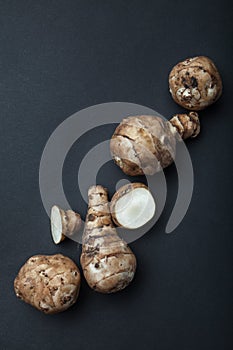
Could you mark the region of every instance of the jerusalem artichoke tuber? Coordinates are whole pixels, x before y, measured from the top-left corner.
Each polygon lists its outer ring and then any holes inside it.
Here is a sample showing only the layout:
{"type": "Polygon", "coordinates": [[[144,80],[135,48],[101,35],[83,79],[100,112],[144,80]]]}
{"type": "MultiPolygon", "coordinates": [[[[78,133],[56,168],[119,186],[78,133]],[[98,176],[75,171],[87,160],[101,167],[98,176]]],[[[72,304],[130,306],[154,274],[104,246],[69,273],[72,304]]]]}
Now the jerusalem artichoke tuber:
{"type": "Polygon", "coordinates": [[[134,276],[136,268],[136,259],[130,248],[127,245],[118,235],[115,228],[113,226],[109,209],[107,190],[99,185],[97,186],[93,186],[88,190],[89,204],[83,237],[83,241],[81,259],[80,259],[84,275],[90,287],[99,292],[106,293],[116,292],[126,287],[132,280],[134,276]]]}
{"type": "Polygon", "coordinates": [[[30,304],[39,310],[47,314],[54,314],[65,310],[75,303],[78,297],[81,279],[79,270],[75,263],[70,259],[60,254],[52,255],[51,256],[41,255],[32,256],[21,268],[14,282],[14,285],[16,296],[21,299],[30,304]]]}
{"type": "Polygon", "coordinates": [[[202,110],[218,100],[222,93],[222,82],[221,77],[214,63],[210,58],[203,56],[198,56],[193,58],[189,58],[175,65],[172,69],[169,75],[169,89],[174,101],[183,107],[190,110],[202,110]]]}
{"type": "Polygon", "coordinates": [[[112,156],[115,162],[122,170],[125,174],[133,176],[142,175],[152,175],[171,164],[175,158],[176,142],[182,138],[193,137],[197,136],[200,130],[200,125],[197,113],[191,112],[188,114],[177,115],[169,121],[164,120],[160,117],[156,116],[143,115],[139,116],[131,116],[123,119],[116,129],[110,141],[110,148],[112,156]]]}

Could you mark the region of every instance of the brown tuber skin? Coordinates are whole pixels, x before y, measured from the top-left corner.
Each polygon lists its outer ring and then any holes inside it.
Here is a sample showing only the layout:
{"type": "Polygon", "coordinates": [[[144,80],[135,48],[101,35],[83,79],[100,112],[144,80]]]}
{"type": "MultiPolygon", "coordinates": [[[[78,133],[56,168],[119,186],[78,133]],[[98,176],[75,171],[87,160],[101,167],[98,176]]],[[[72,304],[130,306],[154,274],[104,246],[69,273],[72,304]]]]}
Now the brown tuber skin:
{"type": "Polygon", "coordinates": [[[132,280],[134,276],[136,268],[136,259],[132,251],[127,245],[117,234],[116,230],[113,226],[109,209],[107,190],[99,185],[97,186],[93,186],[88,190],[89,204],[83,236],[82,254],[80,260],[85,278],[90,287],[99,292],[104,293],[110,293],[119,291],[126,287],[132,280]]]}
{"type": "Polygon", "coordinates": [[[174,66],[169,75],[169,89],[174,101],[183,107],[190,110],[202,110],[215,102],[221,96],[222,90],[222,81],[219,72],[211,59],[204,56],[197,56],[199,57],[190,58],[183,61],[174,66]]]}
{"type": "Polygon", "coordinates": [[[192,111],[187,114],[177,114],[172,117],[169,122],[175,127],[177,131],[183,140],[187,139],[188,137],[193,138],[197,137],[200,132],[200,125],[199,118],[197,113],[192,111]]]}
{"type": "Polygon", "coordinates": [[[51,231],[53,239],[55,244],[57,244],[64,240],[66,236],[71,238],[80,231],[82,225],[82,221],[80,215],[71,210],[66,211],[62,209],[55,205],[55,206],[52,207],[51,212],[51,231]]]}
{"type": "Polygon", "coordinates": [[[75,263],[70,259],[60,254],[52,255],[51,256],[39,255],[32,256],[21,268],[14,282],[14,285],[16,296],[41,311],[47,314],[55,314],[66,310],[76,302],[79,292],[81,280],[79,270],[75,263]]]}
{"type": "Polygon", "coordinates": [[[110,141],[110,149],[114,160],[118,166],[122,169],[125,174],[133,176],[146,174],[151,175],[171,164],[175,155],[175,145],[176,141],[171,124],[165,123],[160,117],[143,115],[141,116],[131,116],[123,119],[122,121],[116,129],[110,141]]]}
{"type": "Polygon", "coordinates": [[[131,116],[123,119],[122,121],[116,129],[110,141],[110,151],[115,162],[122,170],[125,174],[133,176],[142,175],[152,175],[171,164],[175,158],[176,142],[181,138],[196,137],[200,130],[200,125],[197,113],[192,112],[188,114],[180,114],[175,116],[168,122],[157,116],[150,116],[146,115],[138,116],[131,116]]]}

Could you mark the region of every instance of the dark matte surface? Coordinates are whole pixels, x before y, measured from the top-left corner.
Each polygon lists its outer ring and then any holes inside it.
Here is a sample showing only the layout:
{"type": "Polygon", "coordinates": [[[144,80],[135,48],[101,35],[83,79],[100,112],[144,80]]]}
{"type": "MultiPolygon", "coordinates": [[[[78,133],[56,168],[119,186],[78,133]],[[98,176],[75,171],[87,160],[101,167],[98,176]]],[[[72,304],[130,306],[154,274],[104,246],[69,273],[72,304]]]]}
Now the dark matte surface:
{"type": "MultiPolygon", "coordinates": [[[[232,335],[232,221],[230,216],[232,209],[232,86],[232,21],[230,1],[103,1],[21,1],[0,1],[0,96],[1,116],[0,139],[1,162],[0,183],[1,212],[0,295],[0,349],[84,349],[88,350],[111,349],[184,350],[231,349],[233,344],[232,335]],[[41,202],[38,183],[39,162],[46,141],[55,128],[67,117],[80,109],[102,102],[123,101],[138,103],[155,109],[168,117],[182,109],[172,101],[167,89],[167,75],[174,64],[181,59],[198,54],[210,56],[218,67],[223,78],[224,93],[220,101],[207,110],[201,113],[202,133],[198,139],[187,143],[192,158],[195,175],[195,187],[191,204],[185,219],[172,236],[163,233],[176,196],[177,184],[175,168],[171,167],[166,173],[169,185],[167,204],[162,216],[154,229],[132,245],[139,262],[136,278],[132,285],[122,293],[106,296],[91,291],[83,280],[79,302],[70,310],[60,315],[46,316],[20,301],[14,296],[13,281],[19,268],[29,256],[39,253],[51,253],[61,252],[79,262],[79,249],[71,240],[55,247],[50,239],[49,222],[41,202]]],[[[72,167],[85,143],[84,139],[71,150],[64,168],[64,180],[67,196],[75,208],[79,208],[75,173],[72,167]]],[[[111,163],[99,171],[99,179],[113,191],[114,179],[119,180],[122,174],[111,163]]],[[[109,137],[115,127],[111,126],[102,132],[103,137],[109,137]]],[[[98,143],[100,133],[93,133],[90,137],[98,143]]],[[[85,205],[80,203],[80,210],[84,215],[85,205]]]]}

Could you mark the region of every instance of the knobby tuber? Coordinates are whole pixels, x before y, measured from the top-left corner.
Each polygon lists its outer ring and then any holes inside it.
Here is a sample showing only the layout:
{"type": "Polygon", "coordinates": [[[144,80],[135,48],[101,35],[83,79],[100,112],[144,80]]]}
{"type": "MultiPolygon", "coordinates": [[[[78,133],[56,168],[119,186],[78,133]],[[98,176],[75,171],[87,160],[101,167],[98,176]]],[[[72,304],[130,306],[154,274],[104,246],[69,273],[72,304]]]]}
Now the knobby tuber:
{"type": "Polygon", "coordinates": [[[113,196],[110,205],[110,209],[112,217],[114,222],[117,226],[121,226],[130,229],[135,229],[140,227],[146,224],[154,216],[156,207],[154,199],[152,195],[147,186],[141,183],[131,183],[125,185],[118,189],[116,193],[113,196]]]}
{"type": "Polygon", "coordinates": [[[80,215],[71,210],[66,210],[68,211],[63,210],[57,206],[56,205],[52,207],[51,212],[51,231],[53,240],[55,244],[57,244],[64,240],[66,236],[72,238],[77,233],[78,233],[82,225],[82,221],[80,215]]]}
{"type": "Polygon", "coordinates": [[[122,239],[118,235],[111,219],[111,215],[109,209],[107,190],[101,186],[97,185],[90,188],[88,192],[89,203],[84,232],[81,258],[80,260],[85,278],[90,287],[99,292],[106,293],[116,292],[126,287],[132,280],[134,276],[136,268],[136,259],[132,251],[122,239]]]}
{"type": "Polygon", "coordinates": [[[196,112],[192,111],[187,114],[177,114],[172,117],[169,122],[171,123],[173,127],[175,127],[181,138],[184,140],[190,137],[193,138],[197,137],[200,132],[200,124],[198,115],[196,112]]]}
{"type": "Polygon", "coordinates": [[[36,255],[29,258],[25,264],[21,268],[14,282],[15,293],[17,297],[30,304],[39,310],[47,314],[53,314],[64,311],[75,303],[78,297],[81,280],[79,270],[75,263],[71,259],[60,254],[59,254],[49,256],[43,255],[36,255]]]}
{"type": "Polygon", "coordinates": [[[200,131],[200,126],[198,114],[193,111],[188,114],[176,114],[169,122],[157,116],[142,115],[140,116],[130,116],[123,119],[116,129],[110,141],[110,148],[112,156],[115,162],[122,170],[125,174],[133,176],[142,175],[152,175],[171,164],[175,158],[176,142],[182,138],[192,137],[196,137],[200,131]]]}
{"type": "Polygon", "coordinates": [[[197,56],[199,57],[189,58],[181,62],[174,66],[169,75],[169,89],[174,101],[183,107],[190,110],[202,110],[215,102],[221,96],[222,90],[222,81],[219,72],[211,59],[204,56],[197,56]]]}

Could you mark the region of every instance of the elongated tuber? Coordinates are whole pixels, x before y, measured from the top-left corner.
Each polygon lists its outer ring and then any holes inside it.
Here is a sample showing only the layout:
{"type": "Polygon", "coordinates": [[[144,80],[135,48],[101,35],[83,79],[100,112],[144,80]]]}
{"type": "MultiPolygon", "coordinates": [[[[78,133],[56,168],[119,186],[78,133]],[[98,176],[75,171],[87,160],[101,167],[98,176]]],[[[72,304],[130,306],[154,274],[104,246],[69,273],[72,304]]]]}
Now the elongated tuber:
{"type": "Polygon", "coordinates": [[[51,212],[51,229],[52,237],[54,241],[55,244],[57,244],[64,240],[66,236],[67,236],[71,238],[77,233],[78,233],[81,227],[82,221],[80,215],[71,210],[66,210],[68,211],[63,210],[57,206],[56,205],[52,207],[51,212]]]}
{"type": "Polygon", "coordinates": [[[132,184],[127,184],[118,189],[112,198],[110,205],[110,209],[114,223],[118,226],[121,226],[130,229],[135,229],[140,227],[146,224],[154,216],[156,207],[154,199],[147,186],[141,183],[130,183],[132,184]]]}
{"type": "Polygon", "coordinates": [[[106,293],[116,292],[126,287],[132,280],[134,276],[136,268],[136,259],[132,251],[122,239],[118,235],[113,225],[109,209],[107,190],[99,185],[97,186],[92,186],[88,192],[89,203],[84,232],[81,258],[80,260],[85,278],[90,287],[99,292],[106,293]]]}
{"type": "Polygon", "coordinates": [[[52,314],[64,311],[75,303],[78,297],[81,279],[79,270],[75,263],[71,259],[60,254],[50,255],[52,256],[40,255],[32,256],[21,268],[14,282],[15,293],[17,297],[30,304],[39,310],[47,314],[52,314]]]}
{"type": "Polygon", "coordinates": [[[117,127],[110,141],[110,150],[114,161],[122,170],[125,174],[133,176],[142,175],[152,175],[171,164],[175,158],[176,142],[182,138],[192,137],[196,137],[200,131],[200,126],[198,114],[193,111],[188,114],[180,114],[175,116],[169,121],[164,120],[160,117],[156,116],[143,115],[139,116],[131,116],[123,119],[121,123],[117,127]]]}

